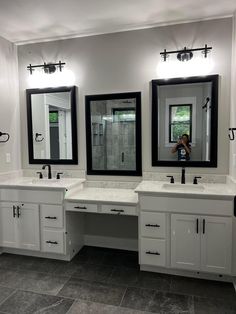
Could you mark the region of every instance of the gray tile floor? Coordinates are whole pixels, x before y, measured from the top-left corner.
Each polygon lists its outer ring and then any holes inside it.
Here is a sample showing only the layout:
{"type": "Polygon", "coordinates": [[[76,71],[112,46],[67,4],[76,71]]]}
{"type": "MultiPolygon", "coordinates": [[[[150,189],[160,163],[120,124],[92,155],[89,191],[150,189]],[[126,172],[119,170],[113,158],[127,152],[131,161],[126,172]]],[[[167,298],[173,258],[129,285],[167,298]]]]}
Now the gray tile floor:
{"type": "Polygon", "coordinates": [[[171,314],[236,314],[236,296],[233,284],[174,276],[139,271],[137,253],[108,249],[89,247],[84,247],[78,255],[70,262],[61,261],[6,254],[0,255],[0,313],[29,314],[33,313],[60,314],[143,314],[148,313],[171,314]]]}

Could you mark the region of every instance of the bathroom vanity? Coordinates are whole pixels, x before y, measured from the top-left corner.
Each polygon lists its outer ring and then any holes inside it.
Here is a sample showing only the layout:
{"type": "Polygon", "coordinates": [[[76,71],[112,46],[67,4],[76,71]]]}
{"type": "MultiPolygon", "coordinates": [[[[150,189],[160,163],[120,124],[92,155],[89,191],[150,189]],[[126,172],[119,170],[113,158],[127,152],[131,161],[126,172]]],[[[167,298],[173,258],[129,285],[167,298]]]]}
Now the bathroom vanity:
{"type": "MultiPolygon", "coordinates": [[[[234,192],[229,184],[174,184],[158,181],[142,181],[135,189],[90,187],[86,186],[83,179],[64,179],[51,181],[47,179],[43,180],[26,178],[22,181],[11,180],[0,185],[1,206],[0,211],[0,244],[3,252],[7,252],[31,255],[66,260],[71,260],[86,243],[86,237],[84,229],[85,218],[89,215],[113,215],[115,223],[117,216],[136,217],[139,230],[137,241],[138,245],[140,266],[142,270],[211,278],[222,277],[227,281],[235,272],[235,256],[233,241],[235,241],[234,192]]],[[[99,238],[93,245],[116,247],[118,242],[114,243],[99,238]]],[[[121,240],[119,248],[123,245],[121,240]]]]}

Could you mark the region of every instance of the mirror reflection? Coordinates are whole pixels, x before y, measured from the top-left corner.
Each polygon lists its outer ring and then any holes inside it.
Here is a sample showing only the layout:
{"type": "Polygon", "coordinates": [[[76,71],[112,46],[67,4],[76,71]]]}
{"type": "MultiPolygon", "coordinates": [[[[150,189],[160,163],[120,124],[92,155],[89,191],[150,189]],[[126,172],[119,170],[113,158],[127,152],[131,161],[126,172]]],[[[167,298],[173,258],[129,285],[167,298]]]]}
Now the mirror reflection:
{"type": "Polygon", "coordinates": [[[32,146],[32,159],[36,161],[39,160],[48,160],[56,162],[65,161],[73,161],[73,140],[72,111],[74,110],[72,102],[74,98],[72,95],[72,91],[69,87],[58,91],[58,89],[53,90],[51,89],[44,92],[41,89],[38,93],[31,90],[28,90],[30,106],[30,112],[29,114],[31,118],[29,122],[31,131],[30,137],[32,146]]]}
{"type": "Polygon", "coordinates": [[[164,80],[159,80],[153,81],[153,135],[153,140],[154,161],[175,162],[175,165],[182,163],[194,165],[208,164],[215,161],[217,132],[217,128],[213,128],[217,123],[216,115],[217,111],[217,105],[216,86],[217,76],[211,76],[208,78],[199,78],[173,79],[168,81],[164,80]]]}
{"type": "Polygon", "coordinates": [[[134,173],[141,167],[140,164],[141,156],[137,157],[137,150],[140,150],[139,145],[140,147],[139,131],[137,132],[137,126],[139,123],[140,118],[137,118],[140,112],[140,93],[132,93],[132,95],[127,94],[115,95],[105,95],[91,96],[86,96],[86,107],[89,112],[89,117],[87,114],[87,128],[89,128],[89,141],[87,151],[88,149],[88,172],[98,172],[103,171],[108,172],[112,171],[116,173],[121,171],[134,173]]]}

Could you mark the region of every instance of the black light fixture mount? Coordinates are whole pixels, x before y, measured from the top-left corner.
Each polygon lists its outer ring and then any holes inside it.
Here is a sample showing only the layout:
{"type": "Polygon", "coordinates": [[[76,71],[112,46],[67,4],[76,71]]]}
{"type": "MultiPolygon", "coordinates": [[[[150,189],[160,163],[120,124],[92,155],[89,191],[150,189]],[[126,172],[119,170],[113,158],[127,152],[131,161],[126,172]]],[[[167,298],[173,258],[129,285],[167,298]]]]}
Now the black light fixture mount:
{"type": "Polygon", "coordinates": [[[35,65],[29,64],[29,66],[27,66],[27,70],[29,70],[31,75],[32,74],[33,74],[34,69],[37,68],[42,68],[46,74],[50,74],[55,73],[55,72],[58,66],[59,69],[61,73],[63,66],[67,63],[59,61],[58,63],[46,63],[39,65],[35,65]]]}
{"type": "Polygon", "coordinates": [[[162,52],[159,54],[163,57],[163,61],[166,61],[170,54],[175,54],[177,55],[177,59],[182,62],[191,60],[193,56],[193,52],[197,51],[201,51],[204,55],[205,59],[206,58],[211,49],[212,51],[212,47],[208,47],[206,43],[205,46],[201,48],[198,48],[190,49],[186,47],[185,46],[182,50],[168,51],[165,48],[163,52],[162,52]]]}

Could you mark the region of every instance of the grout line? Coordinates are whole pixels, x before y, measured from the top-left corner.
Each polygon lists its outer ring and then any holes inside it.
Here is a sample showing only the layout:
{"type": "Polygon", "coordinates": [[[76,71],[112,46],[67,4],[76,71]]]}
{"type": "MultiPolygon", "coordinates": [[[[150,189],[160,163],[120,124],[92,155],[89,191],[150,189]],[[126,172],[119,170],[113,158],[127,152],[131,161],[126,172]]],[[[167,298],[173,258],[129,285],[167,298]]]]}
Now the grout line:
{"type": "Polygon", "coordinates": [[[122,297],[119,305],[118,305],[120,308],[122,303],[128,288],[127,286],[125,289],[122,297]]]}
{"type": "Polygon", "coordinates": [[[69,314],[73,306],[77,301],[76,298],[68,310],[65,314],[69,314]]]}
{"type": "MultiPolygon", "coordinates": [[[[0,301],[0,306],[9,298],[14,294],[16,293],[17,289],[13,289],[15,290],[7,297],[1,302],[0,301]]],[[[9,287],[5,287],[3,288],[7,288],[9,287]]],[[[13,288],[8,288],[11,289],[13,288]]],[[[2,287],[3,287],[3,286],[2,285],[2,287]]]]}

